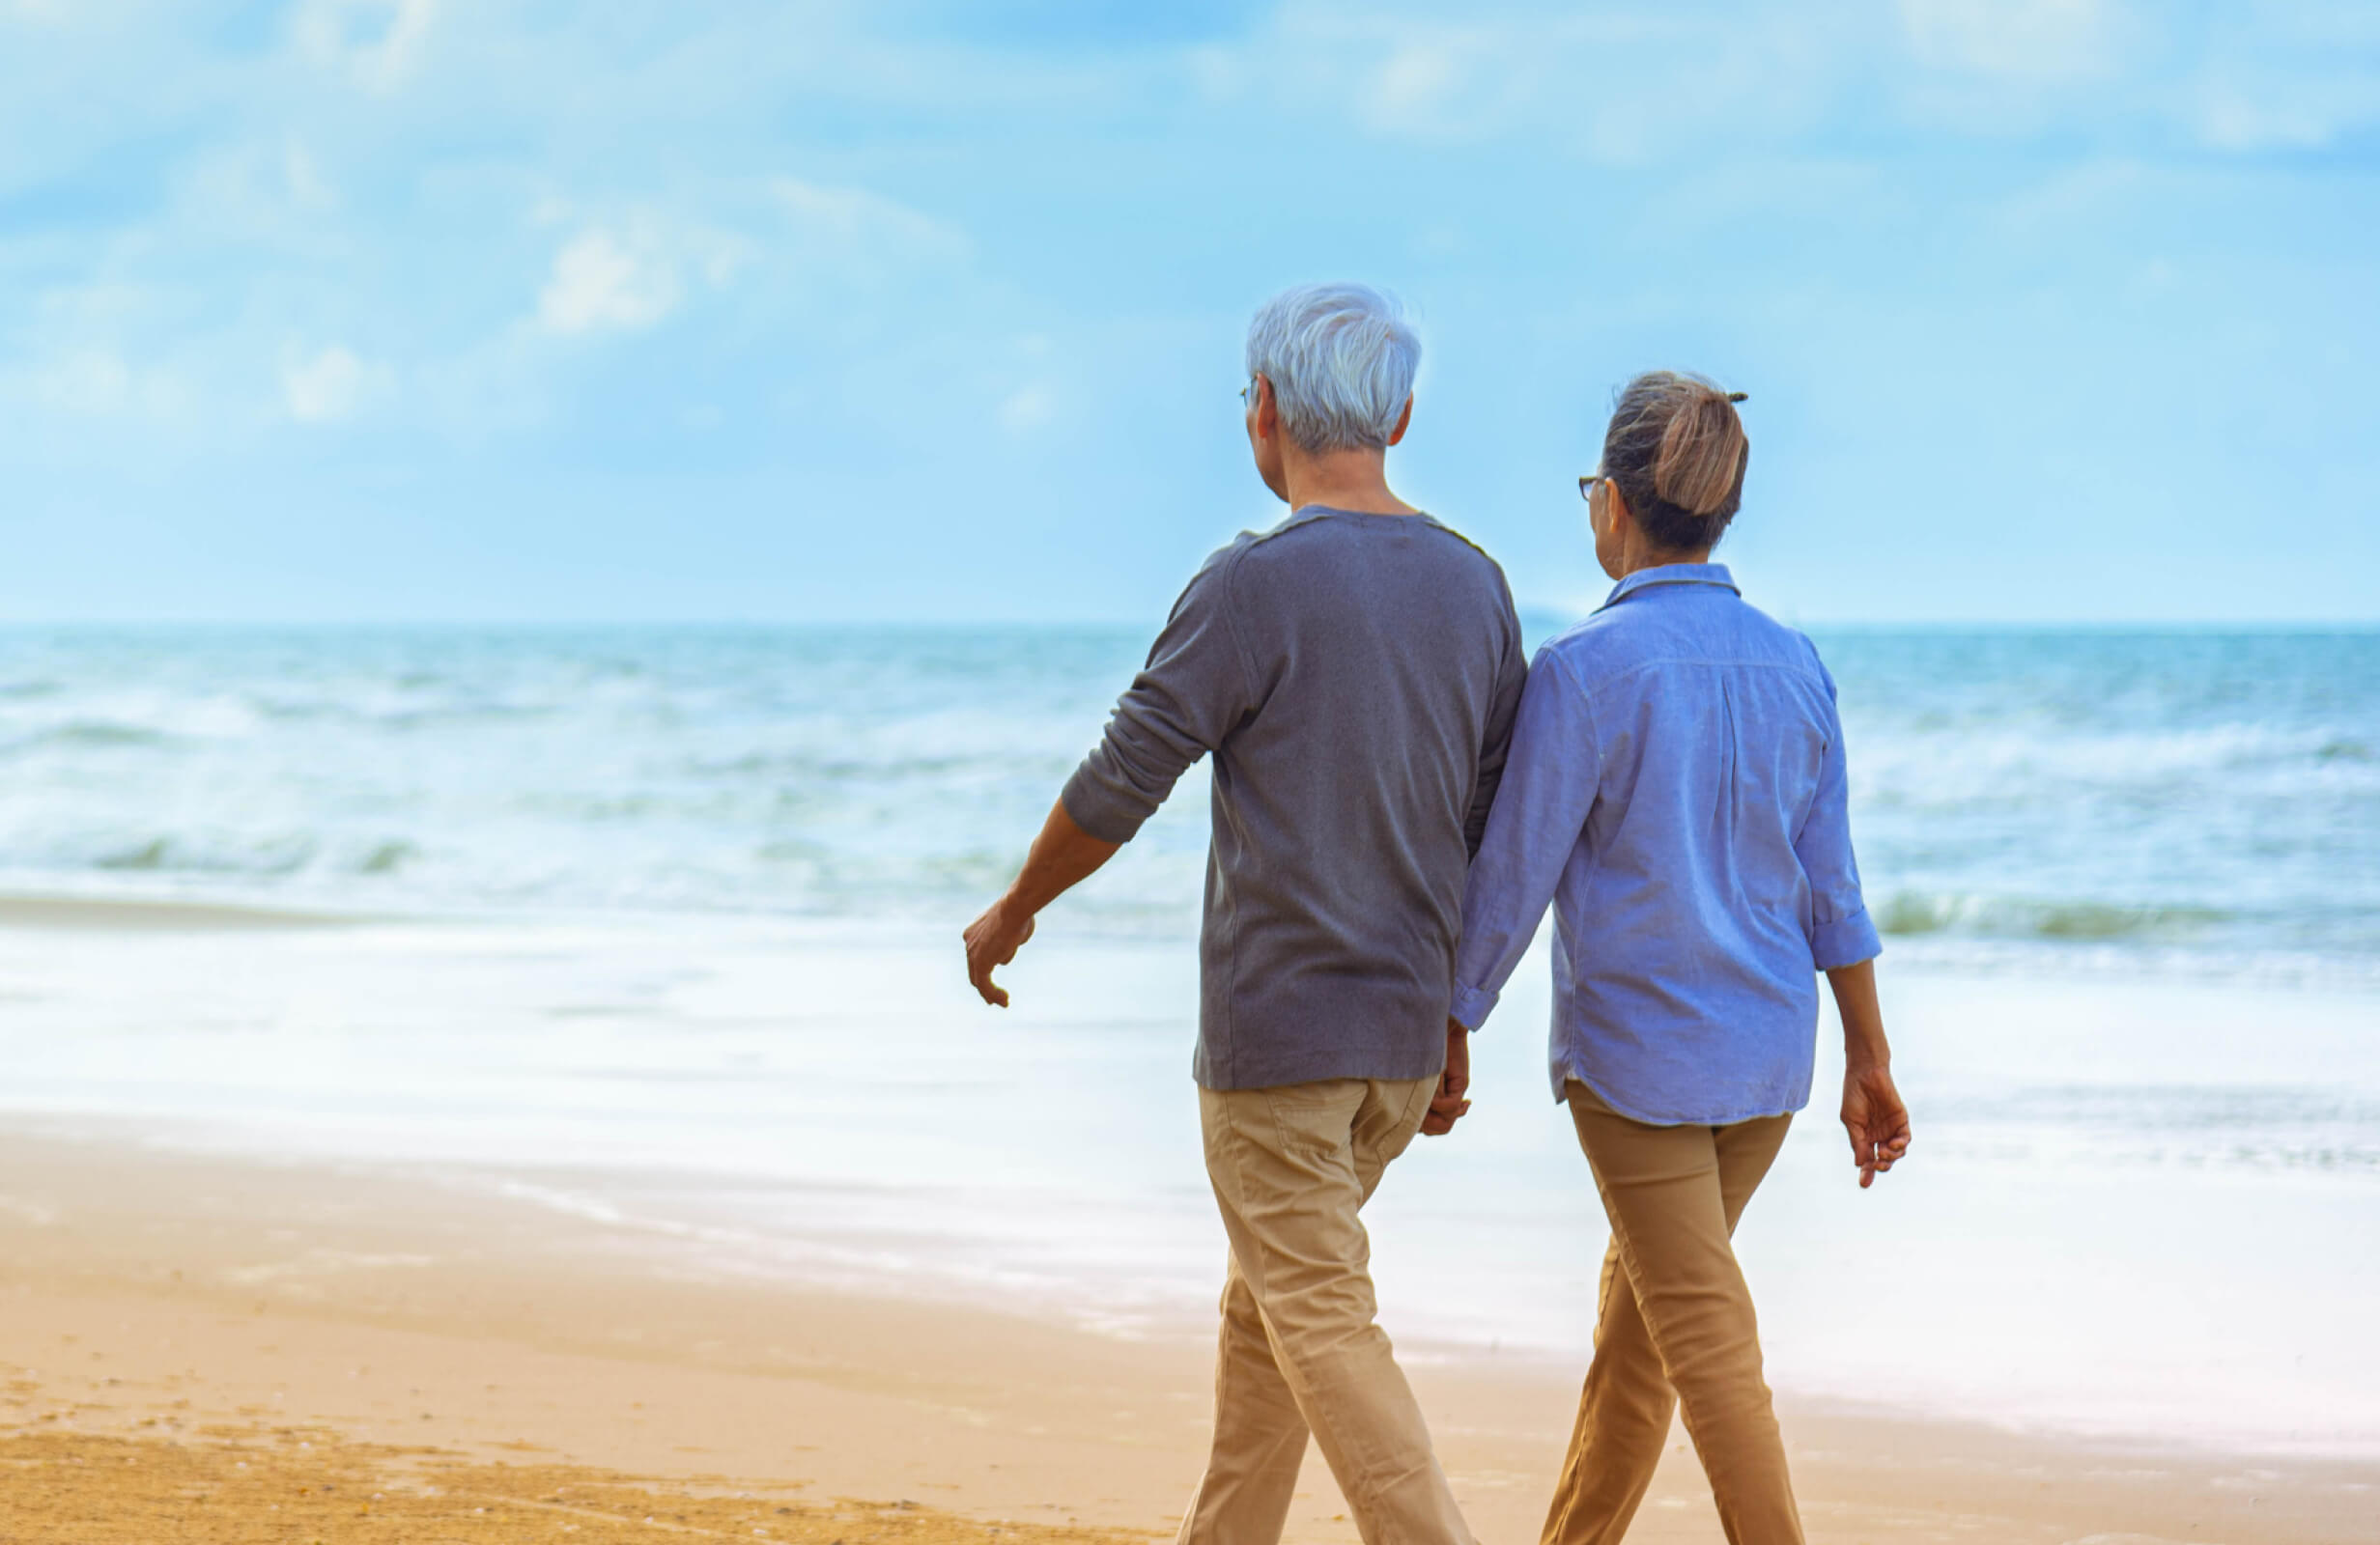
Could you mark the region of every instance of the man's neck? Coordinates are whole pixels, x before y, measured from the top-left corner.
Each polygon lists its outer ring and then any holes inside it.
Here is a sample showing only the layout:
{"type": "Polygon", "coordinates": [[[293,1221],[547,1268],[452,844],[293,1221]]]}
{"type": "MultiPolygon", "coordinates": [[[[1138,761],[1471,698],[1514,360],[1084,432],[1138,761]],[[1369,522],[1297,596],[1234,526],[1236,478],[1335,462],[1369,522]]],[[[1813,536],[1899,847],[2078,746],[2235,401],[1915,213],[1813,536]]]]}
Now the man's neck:
{"type": "Polygon", "coordinates": [[[1292,450],[1285,455],[1283,468],[1284,494],[1292,511],[1314,505],[1353,513],[1391,515],[1412,515],[1420,513],[1398,497],[1385,482],[1384,452],[1373,450],[1338,451],[1310,456],[1292,450]]]}

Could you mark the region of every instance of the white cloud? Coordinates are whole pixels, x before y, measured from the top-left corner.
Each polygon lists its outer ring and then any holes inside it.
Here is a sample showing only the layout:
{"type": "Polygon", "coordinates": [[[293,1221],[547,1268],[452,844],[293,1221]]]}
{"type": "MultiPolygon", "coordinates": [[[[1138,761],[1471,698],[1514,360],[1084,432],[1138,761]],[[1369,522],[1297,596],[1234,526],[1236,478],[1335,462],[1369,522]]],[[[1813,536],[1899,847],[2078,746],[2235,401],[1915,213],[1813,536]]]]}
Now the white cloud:
{"type": "Polygon", "coordinates": [[[1049,422],[1054,415],[1055,405],[1050,393],[1039,385],[1030,385],[1014,391],[1003,401],[998,410],[998,419],[1004,429],[1018,434],[1029,432],[1049,422]]]}
{"type": "Polygon", "coordinates": [[[677,307],[682,292],[674,266],[659,253],[637,250],[609,231],[598,229],[579,234],[556,254],[550,278],[539,295],[538,317],[548,330],[567,334],[608,330],[640,330],[654,325],[677,307]]]}
{"type": "Polygon", "coordinates": [[[96,348],[76,351],[42,372],[37,382],[37,397],[50,406],[80,413],[110,414],[126,410],[133,402],[135,391],[133,372],[114,351],[96,348]]]}
{"type": "Polygon", "coordinates": [[[184,417],[189,402],[181,375],[169,367],[136,365],[111,345],[75,346],[10,380],[0,376],[0,396],[22,395],[40,407],[83,417],[139,417],[160,422],[184,417]]]}
{"type": "Polygon", "coordinates": [[[2251,151],[2279,148],[2318,148],[2329,142],[2338,126],[2318,104],[2290,97],[2263,99],[2230,82],[2207,90],[2197,115],[2201,138],[2212,148],[2230,151],[2251,151]]]}
{"type": "Polygon", "coordinates": [[[416,68],[437,14],[437,0],[306,0],[295,21],[295,36],[301,51],[312,61],[341,72],[370,92],[385,94],[401,86],[416,68]]]}
{"type": "Polygon", "coordinates": [[[1900,12],[1914,53],[1922,64],[2007,81],[2043,82],[2080,79],[2104,72],[2111,63],[2119,17],[2105,0],[1900,0],[1900,12]]]}
{"type": "MultiPolygon", "coordinates": [[[[537,320],[548,331],[562,334],[646,330],[674,313],[686,298],[690,279],[719,290],[732,283],[753,257],[752,243],[731,232],[641,211],[603,223],[585,225],[558,250],[538,299],[537,320]]],[[[570,217],[568,205],[547,198],[532,211],[532,218],[545,224],[570,217]]]]}
{"type": "Polygon", "coordinates": [[[333,345],[310,355],[293,354],[284,357],[281,374],[284,402],[291,417],[302,423],[335,422],[354,415],[382,373],[367,365],[347,348],[333,345]]]}
{"type": "Polygon", "coordinates": [[[299,209],[318,212],[333,209],[338,202],[336,190],[325,175],[317,158],[302,141],[291,136],[284,140],[282,151],[282,178],[289,199],[299,209]]]}
{"type": "Polygon", "coordinates": [[[1210,96],[1255,89],[1288,114],[1331,113],[1382,139],[1470,145],[1524,134],[1609,164],[1701,158],[1713,141],[1794,130],[1810,120],[1837,86],[1847,51],[1859,44],[1828,8],[1769,6],[1721,19],[1682,8],[1572,7],[1535,14],[1481,10],[1458,19],[1370,6],[1310,3],[1286,7],[1266,31],[1240,46],[1236,70],[1203,64],[1192,81],[1210,96]]]}
{"type": "Polygon", "coordinates": [[[331,229],[324,218],[339,209],[339,196],[308,144],[293,136],[255,137],[218,142],[189,156],[173,178],[171,217],[181,238],[191,245],[233,241],[253,250],[286,252],[313,244],[331,229]]]}
{"type": "Polygon", "coordinates": [[[1459,66],[1453,50],[1441,44],[1410,43],[1397,48],[1379,69],[1376,77],[1380,112],[1393,118],[1418,113],[1433,113],[1441,109],[1457,89],[1463,85],[1468,70],[1459,66]]]}
{"type": "Polygon", "coordinates": [[[955,228],[901,203],[864,189],[820,184],[781,176],[770,182],[770,191],[780,207],[792,217],[798,230],[812,241],[851,252],[869,250],[914,256],[956,256],[967,250],[966,239],[955,228]]]}
{"type": "Polygon", "coordinates": [[[2349,133],[2380,123],[2380,27],[2372,38],[2326,37],[2309,29],[2293,38],[2280,33],[2258,39],[2266,47],[2234,46],[2216,50],[2195,92],[2196,124],[2201,142],[2218,150],[2245,152],[2325,148],[2349,133]]]}

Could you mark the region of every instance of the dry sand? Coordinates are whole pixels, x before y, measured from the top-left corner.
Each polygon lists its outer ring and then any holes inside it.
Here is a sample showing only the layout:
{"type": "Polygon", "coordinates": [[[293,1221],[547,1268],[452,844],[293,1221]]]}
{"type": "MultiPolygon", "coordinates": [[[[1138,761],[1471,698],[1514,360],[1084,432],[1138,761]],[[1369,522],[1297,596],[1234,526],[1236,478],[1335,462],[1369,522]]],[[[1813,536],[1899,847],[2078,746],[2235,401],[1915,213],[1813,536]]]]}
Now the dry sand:
{"type": "MultiPolygon", "coordinates": [[[[1208,1414],[1206,1350],[1192,1339],[1125,1341],[956,1305],[864,1298],[699,1273],[646,1240],[428,1178],[270,1166],[59,1138],[0,1138],[0,1545],[51,1541],[610,1540],[682,1533],[863,1545],[1166,1534],[1201,1462],[1208,1414]]],[[[1784,1418],[1814,1541],[2380,1541],[2380,1464],[2168,1451],[1788,1403],[1784,1418]]],[[[1534,1539],[1581,1370],[1508,1357],[1415,1358],[1412,1368],[1450,1473],[1483,1540],[1534,1539]]],[[[1715,1541],[1720,1537],[1691,1456],[1677,1441],[1631,1541],[1715,1541]]],[[[1353,1540],[1327,1471],[1311,1455],[1291,1540],[1353,1540]]]]}

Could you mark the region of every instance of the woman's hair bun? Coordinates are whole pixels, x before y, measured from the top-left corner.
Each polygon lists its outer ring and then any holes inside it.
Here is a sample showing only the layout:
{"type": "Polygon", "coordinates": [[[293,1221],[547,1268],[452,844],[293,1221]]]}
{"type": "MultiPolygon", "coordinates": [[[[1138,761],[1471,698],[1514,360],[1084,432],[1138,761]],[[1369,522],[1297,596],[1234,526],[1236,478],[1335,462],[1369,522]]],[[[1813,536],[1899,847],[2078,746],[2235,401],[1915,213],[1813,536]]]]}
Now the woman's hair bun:
{"type": "Polygon", "coordinates": [[[1748,441],[1733,406],[1748,394],[1725,390],[1704,377],[1659,370],[1635,377],[1621,390],[1605,438],[1603,466],[1647,532],[1661,548],[1698,551],[1714,545],[1739,508],[1748,455],[1748,441]]]}

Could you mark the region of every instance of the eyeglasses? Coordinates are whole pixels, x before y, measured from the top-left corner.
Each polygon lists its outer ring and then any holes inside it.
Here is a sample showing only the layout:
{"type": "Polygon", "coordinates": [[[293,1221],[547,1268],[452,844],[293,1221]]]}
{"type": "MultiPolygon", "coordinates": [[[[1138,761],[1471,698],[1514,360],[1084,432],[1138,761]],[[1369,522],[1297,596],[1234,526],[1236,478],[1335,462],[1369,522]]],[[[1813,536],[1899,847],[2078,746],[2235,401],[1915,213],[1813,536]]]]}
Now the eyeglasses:
{"type": "Polygon", "coordinates": [[[1581,497],[1591,504],[1597,486],[1609,483],[1609,478],[1602,474],[1589,474],[1578,477],[1578,485],[1581,497]]]}
{"type": "Polygon", "coordinates": [[[1255,377],[1240,388],[1238,394],[1244,407],[1252,407],[1255,404],[1257,391],[1261,381],[1261,377],[1255,377]]]}

